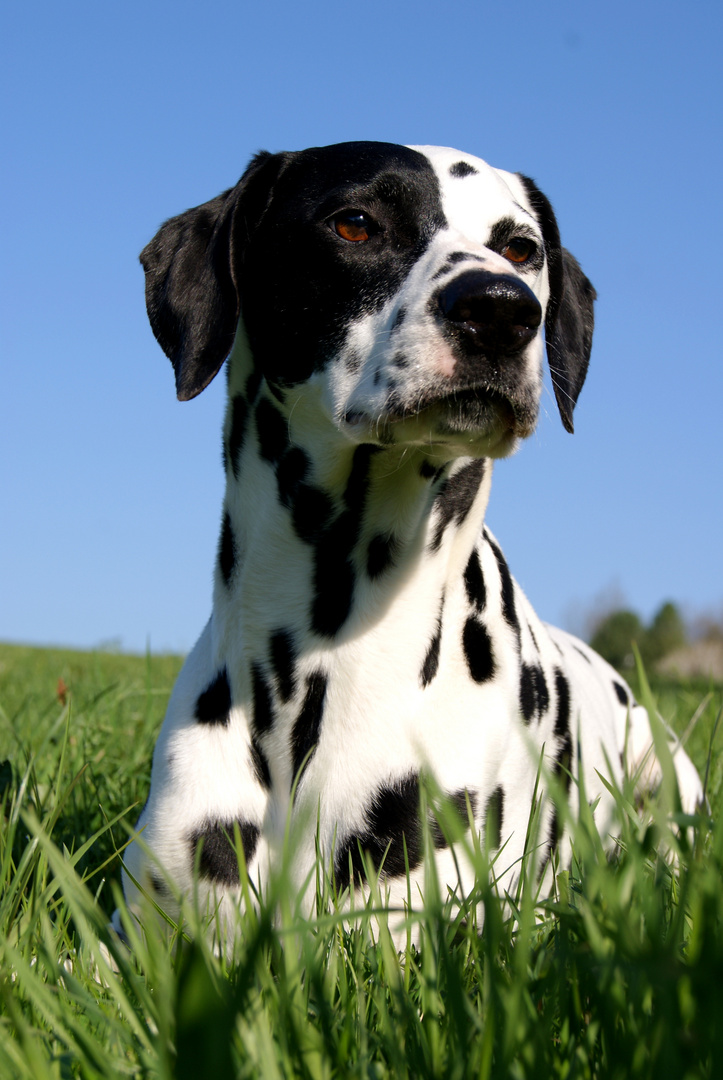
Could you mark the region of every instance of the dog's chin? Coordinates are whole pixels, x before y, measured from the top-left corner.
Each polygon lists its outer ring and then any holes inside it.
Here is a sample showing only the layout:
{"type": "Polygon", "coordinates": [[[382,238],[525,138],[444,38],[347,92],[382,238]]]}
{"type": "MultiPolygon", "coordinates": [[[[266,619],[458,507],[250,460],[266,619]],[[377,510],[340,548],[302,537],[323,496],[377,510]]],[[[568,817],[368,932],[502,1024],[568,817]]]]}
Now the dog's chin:
{"type": "Polygon", "coordinates": [[[370,440],[380,445],[420,446],[441,451],[445,456],[506,457],[515,451],[520,440],[530,435],[534,429],[536,418],[528,408],[495,391],[467,388],[424,401],[414,406],[393,402],[375,418],[365,413],[347,413],[345,421],[357,441],[370,440]]]}

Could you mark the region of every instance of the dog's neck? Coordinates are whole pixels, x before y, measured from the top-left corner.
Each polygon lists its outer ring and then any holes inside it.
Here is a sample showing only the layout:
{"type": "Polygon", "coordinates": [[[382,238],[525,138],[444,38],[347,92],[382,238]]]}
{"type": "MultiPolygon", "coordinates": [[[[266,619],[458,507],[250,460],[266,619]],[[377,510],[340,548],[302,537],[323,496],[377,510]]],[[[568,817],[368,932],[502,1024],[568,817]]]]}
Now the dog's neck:
{"type": "Polygon", "coordinates": [[[224,437],[224,452],[227,481],[214,596],[214,637],[217,656],[242,668],[268,653],[268,642],[281,632],[323,648],[358,636],[366,629],[380,626],[394,604],[409,605],[433,626],[449,585],[458,587],[483,524],[491,480],[491,461],[459,458],[446,463],[429,449],[354,445],[331,423],[319,418],[324,409],[312,383],[278,401],[264,382],[231,371],[224,437]]]}

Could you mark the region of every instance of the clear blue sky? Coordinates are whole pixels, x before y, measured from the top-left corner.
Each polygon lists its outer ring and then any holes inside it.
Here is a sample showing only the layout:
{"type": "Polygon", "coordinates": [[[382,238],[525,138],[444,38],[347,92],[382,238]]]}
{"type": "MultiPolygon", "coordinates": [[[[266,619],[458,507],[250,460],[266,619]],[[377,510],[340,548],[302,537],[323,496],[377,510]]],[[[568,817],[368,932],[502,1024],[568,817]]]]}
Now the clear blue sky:
{"type": "Polygon", "coordinates": [[[2,239],[0,639],[88,646],[115,641],[128,649],[189,649],[208,617],[222,494],[220,439],[224,379],[189,404],[176,403],[171,369],[147,326],[138,253],[164,218],[210,198],[236,181],[252,153],[359,139],[451,145],[534,177],[556,206],[564,243],[576,254],[599,291],[598,326],[590,372],[576,412],[576,435],[564,433],[548,392],[538,431],[514,459],[498,464],[488,518],[518,578],[543,618],[569,626],[602,592],[617,588],[646,618],[667,597],[693,612],[723,608],[722,334],[723,8],[719,0],[691,3],[469,2],[253,2],[123,2],[13,3],[3,22],[0,67],[6,113],[2,143],[2,239]]]}

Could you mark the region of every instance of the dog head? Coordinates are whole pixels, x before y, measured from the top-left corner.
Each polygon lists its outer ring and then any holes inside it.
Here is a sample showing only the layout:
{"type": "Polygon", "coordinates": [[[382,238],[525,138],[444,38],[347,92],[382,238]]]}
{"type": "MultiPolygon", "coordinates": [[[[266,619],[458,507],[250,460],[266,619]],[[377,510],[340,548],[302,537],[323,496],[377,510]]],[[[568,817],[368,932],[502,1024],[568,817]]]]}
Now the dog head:
{"type": "Polygon", "coordinates": [[[215,199],[166,222],[142,253],[149,318],[157,339],[173,363],[179,399],[193,398],[214,378],[239,333],[255,371],[280,401],[295,401],[311,386],[332,422],[351,442],[433,446],[451,455],[504,456],[536,425],[542,381],[543,329],[556,398],[564,427],[572,432],[572,412],[586,375],[592,338],[594,290],[572,256],[561,246],[556,219],[547,199],[529,178],[494,169],[479,159],[451,149],[359,142],[289,153],[257,155],[237,185],[215,199]]]}

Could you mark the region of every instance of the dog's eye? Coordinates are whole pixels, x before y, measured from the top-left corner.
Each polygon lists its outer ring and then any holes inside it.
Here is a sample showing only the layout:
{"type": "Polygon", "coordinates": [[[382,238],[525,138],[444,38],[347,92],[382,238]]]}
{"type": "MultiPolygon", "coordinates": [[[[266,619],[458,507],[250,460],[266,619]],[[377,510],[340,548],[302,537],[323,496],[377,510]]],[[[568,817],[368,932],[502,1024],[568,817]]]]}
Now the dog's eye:
{"type": "Polygon", "coordinates": [[[376,230],[373,221],[366,213],[356,210],[349,210],[338,215],[332,219],[332,225],[336,233],[344,240],[354,243],[368,241],[376,230]]]}
{"type": "Polygon", "coordinates": [[[527,262],[535,251],[535,246],[534,242],[523,237],[516,237],[509,241],[502,251],[502,256],[514,263],[519,264],[527,262]]]}

